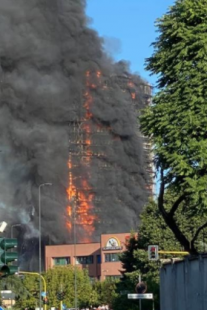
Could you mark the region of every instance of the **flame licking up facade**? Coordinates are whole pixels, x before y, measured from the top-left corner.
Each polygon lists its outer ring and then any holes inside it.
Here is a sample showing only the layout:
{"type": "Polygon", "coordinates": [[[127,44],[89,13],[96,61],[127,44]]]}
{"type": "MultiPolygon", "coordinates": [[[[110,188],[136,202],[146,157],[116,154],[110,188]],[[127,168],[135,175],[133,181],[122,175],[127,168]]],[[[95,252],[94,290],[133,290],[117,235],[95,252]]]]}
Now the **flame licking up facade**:
{"type": "MultiPolygon", "coordinates": [[[[85,114],[82,120],[83,140],[78,142],[83,149],[84,154],[85,158],[85,162],[81,164],[85,166],[85,178],[80,177],[81,188],[78,188],[75,184],[75,178],[73,175],[73,155],[70,151],[68,164],[69,172],[69,186],[67,190],[69,203],[70,203],[67,209],[68,215],[67,226],[70,232],[74,224],[79,226],[79,231],[82,230],[82,234],[78,236],[79,242],[91,242],[95,227],[94,223],[96,219],[97,221],[97,216],[93,214],[94,210],[93,200],[94,194],[88,182],[88,178],[90,178],[90,171],[91,157],[93,153],[90,147],[92,143],[91,138],[91,127],[90,122],[92,118],[91,107],[93,103],[93,98],[89,88],[95,88],[98,86],[95,84],[90,84],[90,73],[88,70],[86,73],[86,90],[84,96],[85,99],[83,107],[85,111],[85,114]]],[[[100,78],[100,73],[98,70],[97,74],[97,78],[100,78]]]]}
{"type": "MultiPolygon", "coordinates": [[[[95,92],[98,88],[98,92],[107,91],[112,87],[114,76],[110,80],[104,80],[100,71],[93,72],[87,71],[85,75],[85,91],[83,97],[84,100],[78,117],[73,124],[74,135],[72,140],[69,140],[69,158],[68,162],[69,178],[69,185],[67,191],[68,195],[69,205],[67,208],[67,227],[71,235],[75,224],[78,228],[78,235],[77,237],[79,242],[92,242],[94,239],[94,233],[97,229],[97,224],[101,222],[101,216],[97,204],[97,200],[100,200],[100,193],[98,198],[96,193],[97,191],[95,187],[91,183],[91,172],[93,169],[94,158],[99,159],[102,163],[99,167],[98,173],[103,172],[103,162],[107,161],[107,153],[100,147],[100,141],[103,139],[103,134],[109,136],[104,140],[108,140],[107,143],[109,145],[115,141],[120,141],[122,137],[112,132],[111,127],[104,125],[93,116],[92,110],[94,102],[93,92],[95,92]],[[94,134],[99,138],[94,140],[94,134]],[[99,143],[97,144],[98,139],[99,143]]],[[[119,86],[122,87],[122,92],[129,93],[132,101],[135,101],[138,96],[135,83],[131,79],[129,76],[125,77],[119,77],[119,86]],[[121,86],[122,83],[124,78],[124,85],[121,86]]],[[[105,169],[110,169],[111,165],[104,163],[105,169]]],[[[150,91],[148,86],[147,93],[147,97],[149,100],[151,89],[150,91]]],[[[104,149],[107,148],[105,144],[104,149]]]]}

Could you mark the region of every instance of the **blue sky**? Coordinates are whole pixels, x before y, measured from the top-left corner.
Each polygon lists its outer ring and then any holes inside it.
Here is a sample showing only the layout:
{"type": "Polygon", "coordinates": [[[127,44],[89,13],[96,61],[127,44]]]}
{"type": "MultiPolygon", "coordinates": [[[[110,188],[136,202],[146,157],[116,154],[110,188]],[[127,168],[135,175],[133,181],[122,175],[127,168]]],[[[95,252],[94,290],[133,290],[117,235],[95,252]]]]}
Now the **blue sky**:
{"type": "Polygon", "coordinates": [[[113,57],[117,60],[124,59],[131,63],[131,70],[138,73],[155,87],[156,77],[152,76],[149,76],[149,72],[144,69],[145,58],[149,57],[152,53],[152,47],[149,45],[154,41],[157,36],[156,29],[154,25],[155,20],[160,17],[165,13],[166,13],[169,6],[173,5],[174,0],[87,0],[87,8],[86,13],[92,20],[90,26],[98,31],[99,35],[106,38],[107,45],[107,49],[112,52],[113,57]]]}

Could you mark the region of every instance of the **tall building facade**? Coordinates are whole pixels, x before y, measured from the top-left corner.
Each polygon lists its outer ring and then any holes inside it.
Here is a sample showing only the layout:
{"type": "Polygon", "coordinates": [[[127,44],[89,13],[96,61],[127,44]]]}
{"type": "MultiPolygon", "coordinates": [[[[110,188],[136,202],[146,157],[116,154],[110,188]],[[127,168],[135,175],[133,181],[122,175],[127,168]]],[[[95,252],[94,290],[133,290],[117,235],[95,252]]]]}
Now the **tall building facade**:
{"type": "Polygon", "coordinates": [[[120,233],[129,229],[135,228],[137,224],[134,219],[138,216],[147,199],[153,192],[153,180],[152,157],[150,144],[141,134],[138,119],[143,108],[151,103],[151,87],[136,76],[125,74],[115,75],[105,78],[100,71],[93,72],[87,71],[85,77],[85,86],[81,105],[74,105],[74,117],[69,124],[69,157],[68,164],[69,174],[68,199],[69,203],[67,211],[68,215],[67,226],[70,233],[70,242],[72,242],[74,222],[76,226],[76,237],[79,242],[86,242],[96,241],[99,235],[103,233],[114,232],[120,233]],[[117,123],[113,127],[109,114],[104,121],[98,114],[103,112],[99,110],[102,99],[104,102],[102,109],[109,113],[117,113],[121,110],[125,111],[126,115],[112,115],[116,122],[117,116],[117,123]],[[117,98],[112,98],[112,103],[109,97],[113,97],[115,88],[118,96],[126,97],[127,104],[120,109],[118,106],[110,107],[117,98]],[[107,101],[111,102],[107,107],[107,101]],[[124,124],[126,120],[129,125],[124,124]],[[129,121],[131,117],[131,125],[129,121]]]}

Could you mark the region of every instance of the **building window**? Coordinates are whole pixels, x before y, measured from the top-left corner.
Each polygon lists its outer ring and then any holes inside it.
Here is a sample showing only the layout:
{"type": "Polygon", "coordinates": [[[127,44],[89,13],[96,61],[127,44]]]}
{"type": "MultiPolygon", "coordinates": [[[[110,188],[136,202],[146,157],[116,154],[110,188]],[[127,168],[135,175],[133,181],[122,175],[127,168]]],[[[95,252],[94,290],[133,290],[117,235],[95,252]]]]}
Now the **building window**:
{"type": "Polygon", "coordinates": [[[62,266],[70,264],[70,257],[59,257],[57,258],[53,258],[53,264],[56,266],[62,266]]]}
{"type": "Polygon", "coordinates": [[[79,256],[77,257],[76,258],[76,264],[93,264],[93,256],[79,256]]]}
{"type": "Polygon", "coordinates": [[[112,276],[107,276],[105,277],[107,281],[114,282],[116,282],[120,280],[122,276],[120,275],[110,275],[112,276]]]}
{"type": "Polygon", "coordinates": [[[97,264],[101,264],[101,255],[97,255],[97,264]]]}
{"type": "Polygon", "coordinates": [[[105,262],[116,262],[120,261],[119,257],[119,253],[108,253],[106,254],[105,255],[105,262]]]}

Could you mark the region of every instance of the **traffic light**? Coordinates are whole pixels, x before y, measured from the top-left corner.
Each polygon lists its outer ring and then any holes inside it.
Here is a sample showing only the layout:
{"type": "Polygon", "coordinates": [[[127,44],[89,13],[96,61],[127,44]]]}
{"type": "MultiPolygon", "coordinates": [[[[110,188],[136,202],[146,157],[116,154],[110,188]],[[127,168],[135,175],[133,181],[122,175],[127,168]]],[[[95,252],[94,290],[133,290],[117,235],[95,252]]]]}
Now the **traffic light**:
{"type": "Polygon", "coordinates": [[[4,238],[0,238],[0,277],[6,277],[4,276],[12,275],[18,272],[18,266],[12,265],[10,264],[14,261],[17,261],[18,257],[18,253],[17,252],[9,251],[10,250],[17,247],[17,239],[14,238],[10,239],[4,238]]]}
{"type": "Polygon", "coordinates": [[[43,304],[48,304],[48,299],[45,295],[45,297],[43,297],[43,304]]]}
{"type": "Polygon", "coordinates": [[[155,261],[159,259],[158,248],[158,246],[156,245],[149,245],[148,248],[148,259],[152,261],[155,261]]]}
{"type": "Polygon", "coordinates": [[[61,291],[62,292],[58,292],[57,295],[58,300],[62,301],[64,298],[65,292],[61,291]]]}

